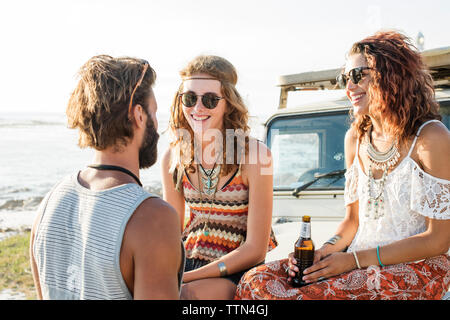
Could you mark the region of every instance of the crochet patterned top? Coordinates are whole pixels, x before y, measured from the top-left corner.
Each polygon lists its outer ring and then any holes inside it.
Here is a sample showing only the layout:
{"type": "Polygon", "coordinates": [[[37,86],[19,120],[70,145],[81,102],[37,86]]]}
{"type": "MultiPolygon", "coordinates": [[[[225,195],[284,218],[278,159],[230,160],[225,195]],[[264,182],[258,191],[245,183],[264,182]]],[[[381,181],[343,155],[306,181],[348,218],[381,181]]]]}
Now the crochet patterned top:
{"type": "MultiPolygon", "coordinates": [[[[426,228],[426,217],[434,219],[450,219],[449,199],[450,181],[432,176],[421,169],[417,163],[411,158],[411,153],[422,128],[427,124],[438,120],[432,120],[422,124],[418,131],[407,156],[387,175],[384,185],[383,195],[384,199],[383,211],[381,215],[376,217],[367,214],[369,202],[368,178],[361,168],[358,153],[359,145],[358,143],[354,161],[345,174],[346,182],[344,195],[345,206],[359,200],[359,229],[347,251],[353,251],[385,245],[424,232],[426,228]]],[[[381,179],[377,179],[374,184],[380,184],[381,179]]]]}
{"type": "MultiPolygon", "coordinates": [[[[186,173],[183,176],[183,185],[184,197],[189,210],[190,216],[183,233],[183,240],[185,244],[186,254],[186,258],[194,259],[198,259],[209,262],[216,260],[232,251],[240,246],[245,242],[247,230],[248,204],[249,195],[248,188],[243,182],[240,166],[233,175],[221,189],[217,190],[215,197],[202,193],[200,198],[200,193],[193,185],[190,181],[186,173]],[[204,235],[203,229],[206,222],[209,229],[209,235],[204,235]]],[[[272,230],[269,243],[268,252],[278,245],[272,230]]]]}

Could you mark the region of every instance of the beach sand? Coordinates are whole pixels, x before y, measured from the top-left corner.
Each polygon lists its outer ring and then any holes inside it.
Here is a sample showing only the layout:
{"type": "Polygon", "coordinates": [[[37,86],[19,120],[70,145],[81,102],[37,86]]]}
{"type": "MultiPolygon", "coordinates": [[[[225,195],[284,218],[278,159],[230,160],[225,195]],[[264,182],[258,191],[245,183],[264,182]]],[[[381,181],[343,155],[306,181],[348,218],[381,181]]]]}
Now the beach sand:
{"type": "Polygon", "coordinates": [[[25,294],[21,293],[23,292],[18,292],[11,289],[5,289],[1,291],[0,292],[0,300],[25,300],[26,298],[25,294]]]}

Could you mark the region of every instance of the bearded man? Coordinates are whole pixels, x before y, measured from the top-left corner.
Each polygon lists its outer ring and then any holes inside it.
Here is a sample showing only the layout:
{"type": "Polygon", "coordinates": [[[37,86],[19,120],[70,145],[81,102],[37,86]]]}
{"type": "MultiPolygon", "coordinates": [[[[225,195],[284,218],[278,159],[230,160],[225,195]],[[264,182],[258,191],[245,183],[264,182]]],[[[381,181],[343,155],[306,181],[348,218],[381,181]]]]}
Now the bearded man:
{"type": "Polygon", "coordinates": [[[94,158],[92,164],[57,183],[41,202],[32,230],[30,250],[31,265],[38,298],[43,299],[178,299],[185,261],[177,213],[168,203],[144,190],[139,179],[139,170],[152,166],[157,160],[158,125],[156,117],[157,105],[152,88],[157,75],[147,61],[128,57],[115,58],[105,55],[90,58],[80,69],[78,83],[70,98],[66,111],[69,127],[80,131],[78,145],[82,148],[94,148],[94,158]]]}

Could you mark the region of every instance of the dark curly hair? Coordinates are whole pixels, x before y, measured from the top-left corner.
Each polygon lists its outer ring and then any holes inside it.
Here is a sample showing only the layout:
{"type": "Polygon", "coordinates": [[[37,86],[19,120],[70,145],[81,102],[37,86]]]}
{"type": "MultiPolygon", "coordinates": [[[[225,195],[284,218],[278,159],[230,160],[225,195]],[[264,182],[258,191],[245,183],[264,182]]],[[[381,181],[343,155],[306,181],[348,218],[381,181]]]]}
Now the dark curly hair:
{"type": "MultiPolygon", "coordinates": [[[[369,102],[369,110],[371,114],[377,114],[383,120],[390,135],[397,137],[399,142],[405,142],[408,138],[416,133],[421,124],[430,119],[442,119],[438,112],[440,106],[435,100],[434,93],[433,80],[420,54],[412,44],[412,40],[400,33],[393,31],[382,31],[355,43],[349,51],[349,55],[356,54],[362,54],[366,59],[371,77],[368,90],[369,102]]],[[[372,124],[368,115],[363,116],[356,116],[352,124],[360,139],[372,124]]]]}

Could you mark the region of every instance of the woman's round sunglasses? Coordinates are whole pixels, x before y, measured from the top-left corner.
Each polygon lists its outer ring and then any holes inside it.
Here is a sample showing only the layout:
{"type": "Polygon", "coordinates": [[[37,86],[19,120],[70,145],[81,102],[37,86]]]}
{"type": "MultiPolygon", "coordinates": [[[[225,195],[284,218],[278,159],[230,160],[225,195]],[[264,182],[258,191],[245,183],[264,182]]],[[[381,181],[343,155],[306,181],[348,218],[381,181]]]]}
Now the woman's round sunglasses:
{"type": "Polygon", "coordinates": [[[181,101],[184,106],[189,108],[195,106],[197,102],[198,97],[201,97],[202,104],[207,108],[210,109],[214,109],[218,104],[220,100],[225,98],[217,96],[215,93],[208,92],[203,95],[198,95],[194,92],[190,91],[179,94],[180,98],[181,96],[181,101]]]}
{"type": "Polygon", "coordinates": [[[348,73],[348,74],[343,73],[337,76],[336,80],[340,88],[344,89],[347,85],[349,78],[355,85],[360,82],[364,75],[363,71],[372,68],[366,67],[356,67],[358,68],[351,69],[348,73]]]}

